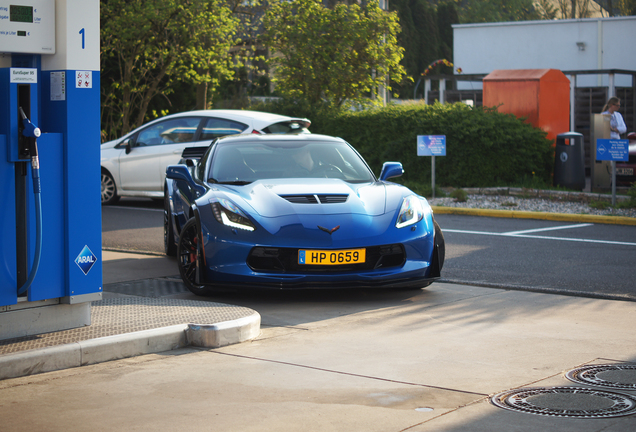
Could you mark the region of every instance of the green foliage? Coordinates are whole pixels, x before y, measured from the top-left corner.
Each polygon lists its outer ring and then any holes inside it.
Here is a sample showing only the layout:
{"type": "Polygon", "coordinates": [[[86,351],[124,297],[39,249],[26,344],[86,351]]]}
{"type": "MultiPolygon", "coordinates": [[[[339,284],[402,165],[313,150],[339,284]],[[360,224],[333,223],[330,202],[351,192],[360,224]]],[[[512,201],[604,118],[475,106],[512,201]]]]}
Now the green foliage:
{"type": "Polygon", "coordinates": [[[218,85],[220,78],[232,76],[232,59],[228,52],[236,42],[235,37],[238,21],[224,2],[220,0],[109,0],[101,2],[102,124],[107,139],[122,135],[145,121],[151,100],[159,95],[168,96],[177,82],[185,82],[195,86],[204,83],[213,88],[218,85]]]}
{"type": "Polygon", "coordinates": [[[446,1],[439,4],[437,10],[437,25],[440,37],[440,57],[450,60],[453,60],[453,44],[454,38],[452,25],[460,23],[458,13],[451,1],[446,1]]]}
{"type": "Polygon", "coordinates": [[[631,187],[628,189],[627,194],[629,197],[629,199],[621,202],[617,202],[617,208],[628,208],[626,209],[636,208],[636,182],[632,183],[631,187]]]}
{"type": "Polygon", "coordinates": [[[458,11],[462,23],[475,23],[496,22],[537,20],[542,18],[535,8],[533,0],[465,0],[460,3],[461,6],[458,11]]]}
{"type": "Polygon", "coordinates": [[[418,135],[446,135],[446,156],[436,158],[436,184],[440,187],[489,187],[517,185],[531,178],[534,184],[550,184],[554,161],[552,143],[541,129],[537,129],[509,114],[502,114],[493,109],[473,108],[461,103],[443,105],[438,103],[434,105],[416,104],[394,105],[357,112],[344,110],[312,109],[307,105],[292,101],[283,101],[268,105],[260,105],[259,109],[286,115],[306,116],[312,121],[311,132],[341,137],[353,145],[363,156],[377,175],[385,161],[399,161],[404,165],[405,175],[397,181],[403,184],[431,184],[431,157],[417,157],[416,143],[418,135]]]}
{"type": "Polygon", "coordinates": [[[270,50],[270,62],[275,68],[273,80],[277,85],[277,91],[284,96],[303,100],[316,104],[326,101],[331,105],[341,107],[348,103],[367,105],[379,102],[377,98],[368,98],[388,76],[397,81],[401,80],[404,70],[400,63],[404,50],[396,44],[399,25],[396,14],[383,12],[378,6],[377,0],[373,0],[360,6],[356,5],[337,4],[331,9],[325,8],[319,0],[295,0],[274,3],[268,10],[263,20],[264,32],[261,40],[270,50]]]}
{"type": "Polygon", "coordinates": [[[621,15],[625,16],[629,16],[636,15],[636,0],[619,0],[619,4],[621,15]]]}
{"type": "Polygon", "coordinates": [[[636,183],[632,183],[632,184],[627,193],[630,198],[630,200],[635,201],[636,201],[636,183]]]}
{"type": "Polygon", "coordinates": [[[604,210],[611,207],[611,203],[607,201],[598,200],[594,200],[589,203],[589,207],[600,210],[604,210]]]}
{"type": "Polygon", "coordinates": [[[610,201],[606,200],[594,200],[589,203],[590,207],[595,209],[604,210],[609,208],[618,209],[631,209],[636,208],[636,182],[634,182],[627,191],[628,199],[626,200],[616,201],[615,205],[612,205],[610,201]]]}
{"type": "Polygon", "coordinates": [[[450,193],[450,197],[454,198],[456,202],[466,202],[468,198],[468,193],[463,189],[455,189],[450,193]]]}
{"type": "MultiPolygon", "coordinates": [[[[389,5],[390,9],[396,11],[400,21],[400,25],[402,30],[398,36],[398,42],[404,49],[404,56],[402,63],[410,80],[405,80],[401,83],[393,83],[399,97],[408,99],[412,98],[416,83],[428,66],[435,61],[443,58],[453,60],[453,35],[452,24],[458,24],[459,20],[454,6],[451,1],[441,2],[435,9],[428,0],[390,0],[389,5]]],[[[435,71],[437,73],[453,73],[452,68],[445,67],[435,71]]]]}

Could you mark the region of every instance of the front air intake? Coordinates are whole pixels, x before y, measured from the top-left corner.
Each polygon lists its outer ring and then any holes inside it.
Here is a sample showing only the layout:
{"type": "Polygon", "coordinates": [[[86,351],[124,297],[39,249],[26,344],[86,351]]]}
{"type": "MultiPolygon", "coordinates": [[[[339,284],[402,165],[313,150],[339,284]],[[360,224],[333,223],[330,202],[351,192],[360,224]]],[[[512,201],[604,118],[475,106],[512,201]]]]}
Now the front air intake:
{"type": "Polygon", "coordinates": [[[305,194],[301,195],[279,195],[284,199],[292,203],[297,204],[326,204],[343,203],[347,201],[349,195],[335,194],[305,194]]]}

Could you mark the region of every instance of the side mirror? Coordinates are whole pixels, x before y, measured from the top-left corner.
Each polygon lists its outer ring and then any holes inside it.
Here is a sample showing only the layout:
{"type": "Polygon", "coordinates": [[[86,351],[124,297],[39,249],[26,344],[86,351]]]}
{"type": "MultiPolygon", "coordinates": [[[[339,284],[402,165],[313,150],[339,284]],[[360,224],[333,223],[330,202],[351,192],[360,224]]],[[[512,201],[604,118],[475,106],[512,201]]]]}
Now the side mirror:
{"type": "Polygon", "coordinates": [[[185,181],[192,189],[196,191],[199,195],[205,192],[205,188],[199,184],[195,183],[193,179],[189,168],[185,165],[169,165],[166,170],[166,178],[179,181],[185,181]]]}
{"type": "Polygon", "coordinates": [[[170,179],[177,180],[181,180],[185,181],[190,184],[195,183],[191,174],[186,165],[169,165],[166,170],[166,177],[170,179]]]}
{"type": "Polygon", "coordinates": [[[403,165],[399,162],[384,162],[380,175],[380,180],[386,180],[390,178],[402,176],[404,172],[403,165]]]}
{"type": "Polygon", "coordinates": [[[132,150],[132,143],[130,138],[129,138],[124,141],[124,144],[126,148],[126,154],[129,154],[132,150]]]}

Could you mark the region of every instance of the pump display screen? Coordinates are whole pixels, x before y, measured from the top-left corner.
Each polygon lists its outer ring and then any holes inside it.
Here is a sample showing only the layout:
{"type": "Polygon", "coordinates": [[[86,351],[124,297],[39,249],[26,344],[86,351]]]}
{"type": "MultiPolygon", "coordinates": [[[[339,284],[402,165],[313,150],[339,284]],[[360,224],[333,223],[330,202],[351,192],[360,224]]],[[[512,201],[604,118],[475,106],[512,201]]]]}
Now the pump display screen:
{"type": "Polygon", "coordinates": [[[29,6],[15,5],[10,5],[10,22],[16,22],[33,23],[33,7],[29,6]]]}
{"type": "MultiPolygon", "coordinates": [[[[55,54],[56,4],[61,2],[51,0],[0,0],[0,52],[0,56],[5,53],[36,54],[55,54]]],[[[99,2],[87,1],[73,2],[73,7],[68,6],[69,11],[83,10],[85,4],[99,6],[99,2]]],[[[76,12],[79,14],[66,17],[73,22],[82,22],[83,12],[76,12]]],[[[60,4],[66,5],[66,0],[60,4]]]]}

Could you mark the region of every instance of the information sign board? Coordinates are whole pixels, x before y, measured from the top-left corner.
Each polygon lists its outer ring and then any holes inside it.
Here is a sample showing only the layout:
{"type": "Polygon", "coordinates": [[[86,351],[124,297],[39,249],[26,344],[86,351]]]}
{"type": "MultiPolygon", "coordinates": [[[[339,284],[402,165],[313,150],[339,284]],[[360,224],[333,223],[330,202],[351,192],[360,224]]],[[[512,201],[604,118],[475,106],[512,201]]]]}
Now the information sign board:
{"type": "Polygon", "coordinates": [[[445,135],[417,135],[417,156],[446,156],[446,139],[445,135]]]}
{"type": "Polygon", "coordinates": [[[628,149],[629,149],[629,140],[603,139],[597,139],[596,154],[596,160],[605,161],[628,161],[629,157],[628,149]]]}

